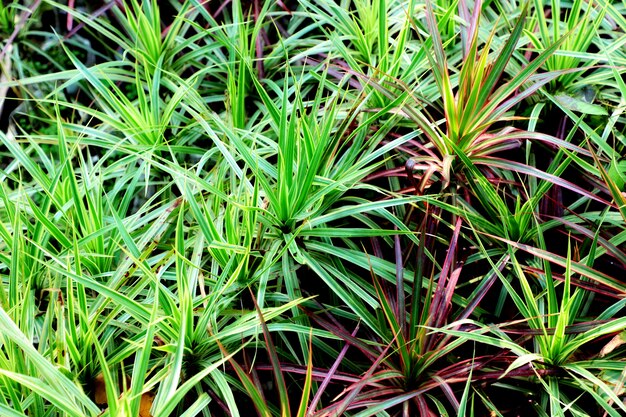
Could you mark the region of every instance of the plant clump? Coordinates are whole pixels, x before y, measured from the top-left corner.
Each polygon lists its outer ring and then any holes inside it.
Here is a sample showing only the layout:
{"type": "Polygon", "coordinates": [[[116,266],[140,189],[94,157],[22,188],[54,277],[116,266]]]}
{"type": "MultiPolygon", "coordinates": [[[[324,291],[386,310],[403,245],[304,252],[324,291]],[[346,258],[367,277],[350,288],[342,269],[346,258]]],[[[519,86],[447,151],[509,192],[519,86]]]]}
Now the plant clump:
{"type": "Polygon", "coordinates": [[[160,1],[11,0],[0,7],[0,416],[29,416],[265,416],[547,416],[626,415],[626,159],[626,53],[626,5],[614,0],[455,2],[434,0],[160,1]]]}

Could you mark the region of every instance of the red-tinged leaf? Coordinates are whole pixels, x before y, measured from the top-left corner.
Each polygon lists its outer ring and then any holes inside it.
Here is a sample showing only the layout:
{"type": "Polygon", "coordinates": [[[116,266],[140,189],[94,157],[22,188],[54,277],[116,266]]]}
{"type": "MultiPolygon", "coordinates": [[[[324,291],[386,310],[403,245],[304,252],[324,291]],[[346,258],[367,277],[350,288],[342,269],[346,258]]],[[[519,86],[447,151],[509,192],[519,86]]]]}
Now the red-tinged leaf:
{"type": "MultiPolygon", "coordinates": [[[[390,385],[386,381],[396,381],[404,379],[404,374],[396,370],[392,369],[384,369],[374,373],[367,379],[367,383],[365,385],[370,391],[375,390],[377,391],[390,385]]],[[[359,385],[364,380],[361,378],[356,382],[348,387],[343,391],[347,392],[353,389],[359,385]]],[[[391,388],[398,389],[402,390],[402,387],[399,386],[391,388]]]]}
{"type": "Polygon", "coordinates": [[[471,159],[472,161],[478,165],[483,165],[496,168],[513,171],[535,177],[540,179],[545,180],[581,195],[599,202],[606,205],[611,205],[611,203],[596,195],[572,183],[557,176],[550,174],[528,165],[495,157],[483,157],[471,159]]]}
{"type": "MultiPolygon", "coordinates": [[[[350,384],[358,382],[360,379],[360,375],[354,375],[343,372],[335,372],[332,374],[327,370],[313,367],[312,374],[313,379],[317,381],[322,381],[328,378],[332,381],[339,382],[346,384],[350,384]]],[[[306,375],[306,369],[301,366],[284,364],[280,366],[284,373],[289,373],[301,375],[306,375]]],[[[273,371],[271,365],[266,365],[260,364],[255,366],[255,369],[259,371],[273,371]]]]}
{"type": "Polygon", "coordinates": [[[446,288],[444,304],[444,311],[441,317],[442,322],[438,324],[443,325],[445,322],[445,318],[447,318],[450,312],[452,305],[452,298],[459,278],[462,270],[463,263],[461,262],[451,273],[449,278],[447,287],[446,288]]]}
{"type": "MultiPolygon", "coordinates": [[[[599,245],[603,247],[608,255],[613,257],[626,266],[626,253],[601,236],[597,236],[597,241],[599,245]]],[[[590,230],[580,225],[562,218],[554,218],[554,220],[563,224],[585,236],[592,240],[596,238],[596,232],[590,230]]]]}
{"type": "Polygon", "coordinates": [[[552,146],[556,149],[563,148],[576,152],[577,154],[592,157],[591,153],[587,150],[579,146],[573,144],[567,141],[550,135],[537,132],[533,132],[517,129],[509,129],[493,135],[504,141],[514,140],[519,141],[530,140],[545,143],[552,146]]]}
{"type": "Polygon", "coordinates": [[[427,417],[435,417],[435,415],[429,408],[424,397],[420,395],[417,399],[418,408],[420,412],[420,416],[427,417]]]}
{"type": "Polygon", "coordinates": [[[280,403],[281,417],[291,417],[288,393],[281,367],[280,361],[274,345],[262,312],[256,301],[256,299],[252,291],[250,291],[251,296],[254,303],[261,326],[266,344],[266,349],[273,369],[273,373],[280,399],[280,403]]]}
{"type": "Polygon", "coordinates": [[[596,165],[604,181],[608,187],[611,194],[619,211],[625,222],[626,222],[626,197],[624,194],[611,177],[602,164],[599,159],[595,152],[589,146],[589,149],[593,156],[596,165]]]}
{"type": "MultiPolygon", "coordinates": [[[[601,287],[594,283],[587,280],[582,280],[570,278],[571,284],[576,287],[581,288],[587,291],[602,295],[606,297],[620,299],[623,297],[619,294],[605,287],[601,287]]],[[[521,266],[525,272],[533,274],[533,276],[541,276],[547,274],[544,270],[540,268],[536,268],[528,266],[521,266]]],[[[565,282],[565,277],[561,275],[551,271],[553,279],[561,282],[565,282]]]]}
{"type": "Polygon", "coordinates": [[[444,393],[444,394],[456,412],[458,412],[459,406],[460,404],[455,395],[453,390],[448,382],[439,376],[433,376],[433,380],[441,384],[439,387],[444,393]]]}
{"type": "Polygon", "coordinates": [[[510,259],[510,254],[505,254],[496,266],[496,269],[491,272],[487,277],[483,279],[479,287],[469,298],[470,301],[465,308],[455,320],[463,320],[468,318],[474,311],[493,285],[498,279],[498,272],[502,271],[510,259]]]}
{"type": "MultiPolygon", "coordinates": [[[[362,389],[368,384],[370,378],[383,360],[385,359],[387,352],[394,342],[393,340],[392,343],[387,346],[374,362],[359,382],[354,385],[343,400],[342,400],[336,405],[332,415],[341,416],[348,409],[362,389]]],[[[314,414],[317,415],[329,415],[322,410],[321,414],[314,414]]]]}
{"type": "MultiPolygon", "coordinates": [[[[427,27],[431,36],[435,56],[435,60],[431,62],[434,64],[432,69],[438,83],[442,83],[445,76],[447,76],[447,62],[446,55],[441,38],[439,34],[439,30],[432,6],[431,0],[426,0],[425,4],[426,8],[425,19],[426,17],[427,27]]],[[[430,61],[432,59],[429,54],[428,56],[430,61]]],[[[444,85],[442,84],[440,88],[444,85]]]]}
{"type": "MultiPolygon", "coordinates": [[[[457,118],[455,101],[449,74],[446,55],[441,38],[439,34],[439,30],[431,2],[432,1],[426,0],[426,11],[425,15],[429,32],[431,36],[435,56],[434,58],[428,53],[426,54],[431,66],[433,73],[444,103],[444,110],[446,117],[446,121],[448,122],[457,118]]],[[[445,151],[441,154],[450,154],[449,150],[444,141],[444,148],[439,149],[445,151]]],[[[451,126],[448,124],[448,134],[450,134],[451,126]]]]}
{"type": "MultiPolygon", "coordinates": [[[[356,403],[354,408],[359,407],[365,407],[366,409],[353,416],[358,417],[367,417],[380,415],[381,412],[401,404],[406,403],[415,398],[422,398],[422,395],[428,390],[424,389],[420,389],[393,396],[383,401],[373,404],[367,402],[367,398],[365,397],[363,403],[356,403]]],[[[422,416],[437,417],[436,415],[431,413],[432,414],[421,414],[422,416]]]]}
{"type": "MultiPolygon", "coordinates": [[[[619,280],[605,274],[592,268],[587,265],[576,262],[570,261],[570,270],[574,273],[580,274],[597,283],[612,289],[626,297],[626,284],[619,280]]],[[[530,254],[560,266],[564,267],[568,264],[568,260],[561,256],[545,250],[516,242],[498,236],[482,233],[485,235],[508,244],[514,248],[522,250],[530,254]]]]}
{"type": "Polygon", "coordinates": [[[356,348],[367,357],[374,361],[378,356],[378,352],[372,347],[354,336],[346,329],[338,323],[334,324],[328,321],[323,319],[319,316],[305,310],[305,312],[309,317],[331,333],[339,337],[350,345],[356,348]]]}
{"type": "Polygon", "coordinates": [[[489,127],[493,122],[498,120],[511,108],[534,93],[540,88],[551,81],[565,74],[580,72],[585,71],[593,67],[576,68],[547,72],[548,73],[532,74],[546,61],[544,60],[560,46],[561,40],[544,51],[526,67],[512,80],[498,88],[484,105],[481,110],[475,113],[477,118],[473,120],[473,124],[479,132],[489,127]],[[516,93],[519,88],[526,82],[530,82],[532,85],[520,92],[516,93]]]}
{"type": "MultiPolygon", "coordinates": [[[[526,82],[531,78],[544,63],[551,56],[555,53],[567,37],[569,33],[564,36],[555,42],[543,51],[532,61],[527,65],[507,83],[503,85],[491,95],[490,99],[492,104],[487,104],[486,109],[498,107],[501,102],[512,94],[526,82]]],[[[553,74],[561,74],[560,70],[555,72],[540,74],[536,77],[547,78],[551,78],[553,74]]],[[[521,24],[523,28],[523,18],[521,17],[516,28],[521,24]]],[[[515,31],[514,32],[518,37],[522,34],[515,31]]],[[[523,14],[524,18],[527,10],[525,7],[523,14]]],[[[582,71],[582,69],[574,69],[574,71],[582,71]]],[[[534,82],[542,82],[537,80],[534,82]]]]}
{"type": "Polygon", "coordinates": [[[402,252],[399,235],[394,235],[394,247],[396,267],[396,305],[397,309],[396,314],[398,318],[399,325],[402,335],[407,335],[406,328],[406,303],[404,287],[404,272],[402,252]]]}
{"type": "MultiPolygon", "coordinates": [[[[312,413],[315,409],[323,394],[328,385],[335,375],[339,366],[346,354],[349,347],[349,343],[346,343],[340,352],[337,358],[334,362],[332,366],[326,374],[314,397],[313,398],[309,407],[309,412],[312,413]]],[[[357,326],[350,336],[355,337],[358,331],[359,327],[357,324],[357,326]]]]}
{"type": "Polygon", "coordinates": [[[521,147],[522,140],[514,137],[507,137],[499,133],[484,133],[474,139],[470,146],[467,147],[467,155],[471,157],[488,156],[501,151],[515,149],[521,147]]]}
{"type": "MultiPolygon", "coordinates": [[[[471,79],[471,84],[468,91],[460,91],[465,97],[460,96],[459,102],[463,108],[462,114],[460,116],[459,131],[464,133],[470,142],[473,135],[468,132],[474,131],[476,126],[473,122],[478,115],[477,110],[482,108],[486,104],[483,102],[478,102],[480,96],[485,88],[486,76],[492,68],[488,62],[490,47],[496,31],[495,26],[485,43],[483,50],[476,64],[468,60],[463,63],[461,77],[467,77],[471,79]]],[[[477,43],[471,47],[477,52],[478,47],[477,43]]]]}
{"type": "Polygon", "coordinates": [[[312,328],[309,335],[309,349],[307,361],[307,366],[305,379],[304,384],[302,388],[302,395],[297,417],[306,417],[307,413],[307,407],[309,398],[311,393],[312,383],[313,358],[312,355],[313,348],[312,347],[312,328]]]}
{"type": "Polygon", "coordinates": [[[516,47],[517,43],[521,36],[523,30],[528,9],[525,5],[515,27],[506,42],[483,82],[481,91],[478,97],[476,110],[481,109],[494,89],[496,84],[505,70],[506,66],[516,47]]]}
{"type": "Polygon", "coordinates": [[[452,296],[456,288],[456,281],[459,276],[454,274],[454,269],[456,261],[458,237],[459,237],[462,223],[462,218],[458,216],[448,249],[443,265],[430,309],[430,317],[429,326],[434,327],[438,327],[445,323],[448,310],[447,303],[451,302],[452,296]]]}
{"type": "Polygon", "coordinates": [[[397,345],[397,349],[400,354],[404,366],[408,366],[411,360],[411,355],[407,348],[407,344],[400,325],[397,320],[396,312],[395,312],[386,296],[379,279],[372,273],[373,283],[378,296],[379,303],[380,303],[384,314],[397,345]]]}
{"type": "Polygon", "coordinates": [[[255,408],[256,408],[258,415],[264,417],[272,417],[269,407],[261,389],[256,385],[251,377],[244,370],[232,357],[218,339],[217,344],[219,348],[226,357],[228,357],[228,361],[235,371],[248,395],[251,399],[255,408]]]}

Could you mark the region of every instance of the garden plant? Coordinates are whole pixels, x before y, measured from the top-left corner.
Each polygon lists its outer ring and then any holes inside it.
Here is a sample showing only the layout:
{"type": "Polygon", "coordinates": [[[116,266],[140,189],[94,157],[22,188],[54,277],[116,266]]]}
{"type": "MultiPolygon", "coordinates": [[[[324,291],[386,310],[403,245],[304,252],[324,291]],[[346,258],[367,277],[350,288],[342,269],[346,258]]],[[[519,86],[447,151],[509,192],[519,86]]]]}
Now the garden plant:
{"type": "Polygon", "coordinates": [[[375,416],[626,416],[626,2],[619,0],[144,0],[3,0],[0,15],[0,417],[375,416]]]}

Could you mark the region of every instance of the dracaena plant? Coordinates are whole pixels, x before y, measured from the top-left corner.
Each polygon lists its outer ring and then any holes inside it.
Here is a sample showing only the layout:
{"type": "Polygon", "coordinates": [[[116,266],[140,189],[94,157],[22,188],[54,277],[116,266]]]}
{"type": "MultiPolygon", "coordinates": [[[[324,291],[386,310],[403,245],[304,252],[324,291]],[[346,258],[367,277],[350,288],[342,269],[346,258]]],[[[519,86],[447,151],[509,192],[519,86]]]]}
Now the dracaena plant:
{"type": "MultiPolygon", "coordinates": [[[[1,376],[3,382],[1,411],[9,415],[70,415],[75,416],[118,415],[165,416],[190,410],[199,413],[214,397],[225,409],[236,410],[237,406],[219,368],[229,357],[221,355],[218,342],[234,353],[251,337],[256,336],[259,323],[256,312],[241,310],[234,319],[227,312],[235,303],[240,286],[235,271],[244,267],[245,258],[233,258],[234,269],[220,268],[211,263],[203,270],[201,260],[206,241],[198,230],[205,226],[184,220],[192,218],[190,205],[180,197],[157,208],[151,199],[132,211],[132,201],[142,187],[133,162],[122,160],[113,170],[122,169],[127,172],[118,178],[117,189],[103,195],[94,171],[107,178],[112,172],[69,149],[62,129],[58,137],[60,160],[46,157],[36,144],[27,142],[23,147],[0,134],[0,138],[16,158],[4,173],[6,182],[0,192],[0,217],[12,227],[0,230],[3,267],[11,271],[0,292],[0,325],[2,329],[1,376]],[[12,190],[18,177],[27,178],[18,190],[12,190]],[[177,283],[174,293],[168,289],[170,279],[177,283]],[[203,387],[211,393],[191,394],[203,387]],[[165,244],[171,234],[173,246],[165,244]]],[[[289,301],[275,308],[259,310],[267,321],[298,305],[289,301]]],[[[227,247],[226,238],[217,235],[213,247],[227,247]]],[[[220,228],[224,234],[232,235],[233,230],[220,228]]],[[[174,176],[184,175],[184,171],[171,171],[174,176]]],[[[213,255],[221,261],[220,253],[213,251],[213,255]]]]}
{"type": "MultiPolygon", "coordinates": [[[[564,4],[559,1],[552,1],[548,10],[543,1],[536,0],[532,3],[535,11],[529,25],[530,29],[527,33],[532,43],[538,50],[542,50],[560,39],[565,36],[565,41],[561,44],[558,52],[548,57],[544,64],[545,69],[549,71],[564,70],[577,67],[581,62],[590,63],[574,55],[584,54],[593,43],[607,11],[607,7],[603,7],[601,2],[592,2],[588,3],[576,0],[570,4],[564,4]],[[570,37],[565,35],[571,31],[575,32],[570,37]]],[[[580,80],[577,73],[567,73],[549,82],[552,91],[559,89],[566,90],[575,82],[580,80]]],[[[592,102],[594,97],[580,97],[585,101],[592,102]]]]}
{"type": "MultiPolygon", "coordinates": [[[[93,146],[139,156],[146,160],[165,158],[196,159],[201,153],[197,144],[204,138],[193,130],[193,121],[188,118],[183,108],[186,95],[192,91],[210,103],[221,102],[220,110],[231,125],[241,129],[246,125],[248,115],[245,108],[247,93],[251,86],[249,74],[254,45],[271,3],[266,3],[259,18],[254,22],[243,15],[240,2],[235,2],[233,14],[236,23],[232,25],[218,24],[198,2],[184,2],[173,17],[168,16],[169,25],[164,29],[159,4],[155,2],[129,2],[123,6],[112,3],[98,10],[98,13],[111,13],[118,21],[118,26],[105,19],[97,19],[76,9],[51,2],[54,6],[68,14],[79,25],[113,41],[119,48],[108,52],[119,59],[91,65],[93,60],[83,61],[72,46],[73,32],[64,40],[57,39],[56,43],[62,45],[68,58],[79,72],[78,77],[87,82],[79,83],[74,79],[52,90],[47,99],[38,100],[38,104],[58,105],[65,111],[76,112],[90,118],[95,125],[88,141],[93,146]],[[93,100],[66,98],[65,93],[78,91],[79,97],[93,97],[93,100]],[[207,29],[193,22],[204,18],[210,22],[211,28],[207,29]]],[[[26,84],[38,84],[66,80],[67,74],[58,73],[30,79],[26,84]]],[[[65,122],[70,129],[81,133],[85,129],[83,117],[68,118],[65,122]]],[[[143,167],[146,177],[152,173],[149,163],[143,167]]]]}
{"type": "MultiPolygon", "coordinates": [[[[555,53],[547,59],[543,66],[548,71],[562,71],[574,68],[588,68],[583,78],[575,71],[565,72],[546,86],[546,96],[538,95],[533,99],[539,102],[537,110],[541,109],[541,114],[544,120],[552,120],[549,124],[558,127],[554,134],[561,135],[571,124],[566,111],[572,111],[586,117],[588,123],[595,125],[606,117],[615,105],[615,89],[611,82],[614,64],[604,51],[619,47],[610,34],[624,21],[622,16],[616,21],[611,16],[615,15],[614,6],[603,1],[563,3],[559,1],[553,1],[546,5],[536,0],[533,5],[535,12],[530,20],[527,32],[531,45],[540,50],[560,38],[563,33],[571,32],[555,53]]],[[[530,50],[525,55],[529,56],[530,50]]]]}
{"type": "MultiPolygon", "coordinates": [[[[357,0],[341,4],[327,0],[314,2],[302,1],[302,5],[324,32],[329,41],[314,45],[303,52],[315,59],[319,57],[329,57],[333,68],[333,74],[338,77],[344,72],[361,74],[380,80],[392,80],[408,85],[413,85],[427,69],[427,60],[423,49],[413,39],[411,15],[420,14],[421,5],[415,1],[401,2],[373,0],[357,0]]],[[[369,99],[372,107],[384,107],[394,101],[377,90],[364,78],[360,83],[354,79],[356,88],[373,93],[369,99]]],[[[421,88],[425,88],[424,83],[430,84],[430,80],[423,78],[421,88]]],[[[454,23],[449,18],[446,23],[454,23]]]]}
{"type": "MultiPolygon", "coordinates": [[[[198,96],[189,109],[200,127],[207,132],[224,158],[223,164],[241,184],[240,190],[254,195],[249,203],[258,213],[259,226],[268,239],[259,241],[279,257],[286,253],[299,264],[317,264],[316,259],[308,254],[310,237],[321,237],[324,241],[333,238],[349,238],[349,234],[333,227],[331,223],[371,212],[382,212],[384,208],[404,204],[407,199],[393,199],[370,202],[357,197],[346,195],[350,189],[362,188],[364,192],[380,194],[382,189],[358,182],[381,164],[381,158],[396,145],[409,139],[404,137],[384,146],[378,146],[391,124],[381,126],[377,131],[374,126],[381,114],[365,117],[360,113],[365,100],[354,103],[347,107],[343,105],[343,89],[326,97],[328,83],[327,74],[323,72],[312,100],[305,103],[302,96],[310,91],[304,80],[296,88],[290,89],[286,79],[283,86],[272,84],[279,96],[275,98],[256,76],[252,78],[269,120],[244,135],[231,130],[218,115],[206,108],[198,96]],[[224,135],[233,146],[226,146],[220,135],[224,135]],[[334,207],[341,201],[347,204],[340,210],[334,207]],[[245,169],[241,169],[238,162],[245,163],[245,169]]],[[[351,231],[361,237],[388,234],[364,218],[364,226],[351,231]]],[[[406,232],[406,227],[385,210],[381,215],[386,216],[406,232]]],[[[332,282],[337,293],[342,294],[344,290],[332,282]]],[[[258,295],[260,305],[265,297],[258,295]]],[[[300,285],[294,280],[294,289],[300,285]]]]}
{"type": "Polygon", "coordinates": [[[521,38],[525,22],[526,9],[521,15],[504,44],[495,53],[495,59],[490,59],[494,32],[480,49],[479,29],[481,2],[475,4],[474,11],[467,49],[457,74],[452,76],[443,44],[438,34],[439,30],[431,2],[427,2],[426,19],[432,42],[433,54],[427,54],[442,102],[445,129],[440,128],[438,123],[433,123],[420,111],[406,104],[403,109],[422,131],[427,142],[416,149],[418,155],[409,159],[406,170],[422,172],[417,192],[423,193],[436,174],[446,187],[451,181],[455,168],[460,168],[459,154],[465,154],[470,160],[495,154],[502,151],[517,148],[523,140],[532,139],[545,140],[543,137],[511,127],[493,130],[495,124],[517,120],[509,112],[544,85],[559,76],[559,72],[536,73],[542,65],[558,48],[563,38],[549,46],[517,73],[507,78],[507,65],[521,38]]]}
{"type": "MultiPolygon", "coordinates": [[[[526,11],[523,11],[507,40],[494,52],[495,58],[491,58],[492,41],[495,35],[494,28],[481,49],[479,43],[480,3],[476,3],[470,27],[467,31],[464,57],[456,74],[451,74],[445,49],[437,34],[437,24],[434,12],[428,2],[426,16],[434,53],[428,56],[441,97],[444,119],[439,123],[430,122],[425,113],[406,104],[401,108],[421,129],[424,140],[412,142],[411,156],[406,163],[406,173],[411,184],[418,194],[423,194],[434,182],[440,182],[443,190],[452,182],[451,199],[447,209],[467,218],[472,218],[495,233],[515,240],[530,241],[535,238],[530,225],[533,218],[539,215],[539,203],[552,188],[562,187],[587,198],[596,199],[588,190],[564,180],[558,176],[575,160],[592,155],[586,150],[570,143],[575,131],[561,139],[531,129],[525,130],[511,126],[493,128],[504,123],[517,124],[521,119],[511,114],[512,110],[550,81],[570,70],[537,73],[541,66],[557,49],[564,38],[539,53],[536,58],[509,76],[510,62],[522,37],[526,11]],[[533,161],[524,162],[501,157],[503,151],[529,146],[529,141],[538,142],[540,146],[563,150],[569,158],[558,152],[547,171],[538,169],[533,161]],[[532,199],[522,184],[527,181],[535,183],[538,179],[541,185],[532,191],[532,199]],[[451,206],[459,206],[462,210],[454,210],[451,206]],[[479,219],[486,212],[486,219],[479,219]]],[[[442,200],[433,204],[447,204],[442,200]]]]}
{"type": "MultiPolygon", "coordinates": [[[[399,237],[395,237],[396,281],[394,287],[372,275],[380,310],[374,317],[361,316],[364,336],[357,337],[337,319],[329,315],[311,314],[315,322],[342,339],[352,348],[356,348],[368,360],[366,365],[351,371],[356,380],[345,388],[338,399],[313,412],[314,416],[342,415],[347,412],[360,416],[372,416],[384,412],[394,415],[436,415],[444,410],[459,412],[466,397],[465,389],[472,377],[485,363],[485,358],[468,356],[449,362],[466,340],[462,337],[450,337],[436,331],[452,322],[471,316],[498,277],[494,271],[483,278],[468,298],[462,299],[456,293],[463,271],[459,248],[461,236],[462,218],[456,218],[445,258],[440,267],[428,261],[435,241],[430,237],[437,231],[437,222],[430,217],[431,211],[419,228],[421,238],[417,249],[416,271],[405,271],[403,261],[406,255],[399,237]],[[462,301],[462,307],[456,304],[462,301]]],[[[508,255],[504,255],[496,269],[504,267],[508,255]]]]}
{"type": "Polygon", "coordinates": [[[613,369],[615,355],[610,353],[621,345],[619,334],[609,343],[602,343],[603,337],[623,332],[626,322],[618,313],[623,309],[624,302],[608,303],[606,309],[593,319],[587,317],[592,298],[596,304],[607,297],[612,298],[624,293],[625,288],[623,284],[595,270],[592,266],[596,257],[596,247],[592,244],[589,254],[579,261],[573,261],[570,251],[565,258],[541,249],[511,243],[508,253],[509,267],[495,271],[506,292],[504,296],[510,299],[523,319],[500,324],[494,329],[472,320],[462,322],[466,327],[464,333],[452,328],[460,322],[439,330],[446,335],[464,337],[485,344],[510,349],[517,357],[508,361],[508,365],[501,370],[498,380],[528,378],[542,390],[537,409],[549,410],[550,415],[564,415],[567,408],[579,414],[604,412],[608,415],[621,415],[626,409],[613,388],[615,375],[600,373],[599,369],[613,369]],[[519,249],[534,256],[523,264],[517,259],[519,249]],[[574,398],[567,393],[566,386],[578,390],[574,398]],[[563,266],[563,274],[554,272],[555,265],[563,266]],[[511,335],[517,335],[518,339],[511,339],[511,335]]]}
{"type": "MultiPolygon", "coordinates": [[[[240,389],[249,396],[258,416],[269,417],[275,416],[286,417],[296,416],[301,417],[310,416],[315,407],[310,405],[316,403],[313,393],[315,388],[313,380],[313,333],[312,328],[309,334],[309,341],[304,366],[299,366],[284,362],[285,355],[277,348],[270,333],[270,328],[253,294],[251,294],[252,300],[259,318],[263,332],[264,348],[267,355],[267,364],[260,357],[251,362],[247,351],[243,351],[244,361],[243,366],[234,358],[229,358],[229,363],[241,383],[240,389]],[[265,389],[267,385],[260,376],[258,371],[271,370],[278,394],[278,406],[269,399],[265,389]],[[291,371],[291,375],[296,378],[300,374],[304,374],[304,381],[290,390],[286,383],[285,375],[287,371],[291,371]],[[299,398],[296,411],[293,400],[299,398]]],[[[298,327],[285,323],[280,324],[282,331],[301,331],[298,327]]],[[[228,351],[220,342],[220,347],[224,353],[228,355],[228,351]]],[[[317,369],[315,373],[318,378],[324,372],[317,369]]],[[[333,371],[328,371],[327,378],[332,377],[333,371]]],[[[253,354],[257,357],[257,351],[253,354]]]]}
{"type": "MultiPolygon", "coordinates": [[[[540,170],[531,165],[506,160],[493,156],[488,156],[472,159],[459,151],[457,155],[461,161],[467,183],[464,190],[447,201],[445,195],[431,194],[424,196],[423,201],[447,212],[464,218],[469,225],[487,235],[502,237],[523,243],[531,243],[537,240],[537,231],[531,225],[537,220],[550,219],[553,214],[541,206],[549,197],[549,192],[557,186],[584,200],[594,201],[604,204],[611,204],[607,200],[569,181],[563,179],[558,175],[572,165],[572,159],[566,156],[567,148],[574,150],[586,155],[591,155],[588,151],[568,144],[564,151],[560,150],[553,157],[552,163],[544,170],[540,170]]],[[[562,211],[564,206],[554,209],[554,213],[562,211]]],[[[494,239],[494,243],[504,246],[498,239],[494,239]]],[[[408,178],[415,184],[413,176],[409,174],[408,178]]],[[[549,223],[546,230],[555,224],[549,223]]]]}

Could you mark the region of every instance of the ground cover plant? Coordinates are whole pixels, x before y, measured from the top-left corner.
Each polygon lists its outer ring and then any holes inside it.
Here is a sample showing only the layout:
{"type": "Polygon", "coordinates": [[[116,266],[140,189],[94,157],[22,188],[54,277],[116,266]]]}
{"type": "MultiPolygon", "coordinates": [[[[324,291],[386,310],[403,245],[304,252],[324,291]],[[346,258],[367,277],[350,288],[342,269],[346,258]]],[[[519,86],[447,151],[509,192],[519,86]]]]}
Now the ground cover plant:
{"type": "Polygon", "coordinates": [[[91,1],[11,0],[0,7],[0,416],[519,416],[626,416],[626,3],[615,0],[529,1],[369,0],[91,1]]]}

